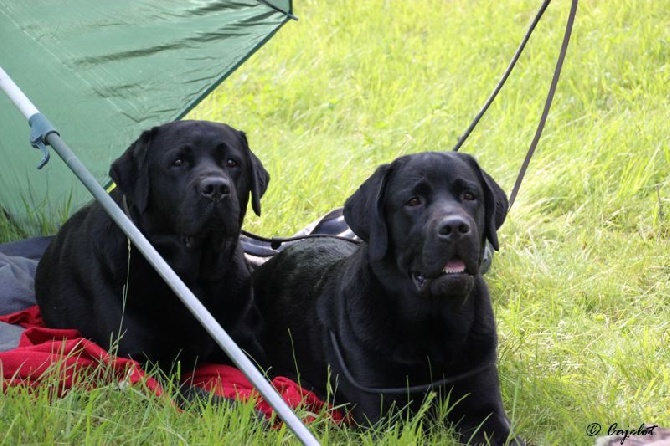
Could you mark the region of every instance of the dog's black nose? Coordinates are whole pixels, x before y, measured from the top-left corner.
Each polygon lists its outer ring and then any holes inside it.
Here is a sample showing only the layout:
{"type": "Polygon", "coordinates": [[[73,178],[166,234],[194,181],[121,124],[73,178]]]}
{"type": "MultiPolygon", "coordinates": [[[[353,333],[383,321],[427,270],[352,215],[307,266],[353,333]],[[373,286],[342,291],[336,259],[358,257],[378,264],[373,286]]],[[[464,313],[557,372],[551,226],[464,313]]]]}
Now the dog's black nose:
{"type": "Polygon", "coordinates": [[[470,226],[466,220],[459,216],[450,216],[445,218],[440,222],[439,222],[437,227],[438,237],[446,239],[457,239],[470,233],[470,226]]]}
{"type": "Polygon", "coordinates": [[[211,177],[203,179],[200,183],[200,193],[205,197],[212,200],[217,201],[230,193],[230,184],[226,179],[217,177],[211,177]]]}

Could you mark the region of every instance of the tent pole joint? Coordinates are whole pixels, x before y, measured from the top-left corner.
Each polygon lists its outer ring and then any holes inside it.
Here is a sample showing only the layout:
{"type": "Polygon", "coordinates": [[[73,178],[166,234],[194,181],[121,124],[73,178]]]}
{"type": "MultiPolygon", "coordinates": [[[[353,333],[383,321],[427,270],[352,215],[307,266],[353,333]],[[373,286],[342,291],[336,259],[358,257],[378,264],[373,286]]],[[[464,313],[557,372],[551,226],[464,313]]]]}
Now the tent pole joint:
{"type": "Polygon", "coordinates": [[[37,112],[31,116],[28,121],[31,129],[30,136],[30,142],[33,147],[40,150],[42,153],[42,158],[36,169],[41,169],[48,163],[50,156],[47,146],[47,136],[52,133],[54,133],[60,136],[55,128],[42,113],[37,112]]]}

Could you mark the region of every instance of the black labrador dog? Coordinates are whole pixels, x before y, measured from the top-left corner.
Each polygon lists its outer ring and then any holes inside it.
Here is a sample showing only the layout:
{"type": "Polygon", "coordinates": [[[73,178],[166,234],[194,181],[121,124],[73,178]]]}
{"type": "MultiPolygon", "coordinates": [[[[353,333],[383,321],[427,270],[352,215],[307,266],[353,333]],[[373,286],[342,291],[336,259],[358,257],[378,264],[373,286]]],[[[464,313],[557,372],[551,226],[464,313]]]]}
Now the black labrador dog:
{"type": "MultiPolygon", "coordinates": [[[[238,241],[250,194],[254,213],[261,215],[260,199],[269,184],[269,175],[258,158],[251,152],[244,133],[226,125],[202,121],[177,121],[147,130],[112,164],[109,174],[117,186],[110,194],[178,275],[240,346],[258,361],[263,361],[263,351],[257,338],[262,321],[252,293],[250,274],[238,241]]],[[[107,349],[115,345],[119,356],[129,356],[143,363],[157,364],[162,370],[169,372],[175,360],[181,361],[181,371],[192,369],[198,361],[226,362],[227,358],[198,322],[96,201],[76,212],[63,226],[38,263],[35,282],[37,302],[46,325],[55,328],[76,328],[85,336],[107,349]]]]}
{"type": "Polygon", "coordinates": [[[345,203],[344,218],[363,243],[321,238],[297,242],[254,271],[253,282],[267,328],[263,343],[275,373],[289,375],[324,397],[330,385],[337,403],[352,403],[352,416],[357,423],[375,423],[392,408],[417,411],[430,389],[443,394],[454,404],[446,420],[457,427],[462,442],[504,444],[510,435],[510,424],[502,405],[496,361],[497,334],[490,298],[480,270],[486,242],[498,249],[497,230],[505,220],[508,204],[504,191],[467,154],[430,152],[404,156],[378,168],[345,203]]]}

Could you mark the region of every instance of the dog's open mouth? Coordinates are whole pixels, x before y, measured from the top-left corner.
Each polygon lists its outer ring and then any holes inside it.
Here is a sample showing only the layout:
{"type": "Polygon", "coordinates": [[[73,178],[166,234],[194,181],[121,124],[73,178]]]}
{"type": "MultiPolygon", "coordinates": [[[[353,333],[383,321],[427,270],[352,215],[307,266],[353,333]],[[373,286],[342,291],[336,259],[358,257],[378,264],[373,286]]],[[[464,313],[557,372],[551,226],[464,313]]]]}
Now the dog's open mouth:
{"type": "Polygon", "coordinates": [[[449,260],[442,270],[436,275],[426,276],[422,272],[414,271],[411,272],[411,278],[417,290],[421,291],[428,282],[434,280],[449,276],[454,276],[467,274],[466,266],[463,260],[457,258],[455,259],[449,260]]]}

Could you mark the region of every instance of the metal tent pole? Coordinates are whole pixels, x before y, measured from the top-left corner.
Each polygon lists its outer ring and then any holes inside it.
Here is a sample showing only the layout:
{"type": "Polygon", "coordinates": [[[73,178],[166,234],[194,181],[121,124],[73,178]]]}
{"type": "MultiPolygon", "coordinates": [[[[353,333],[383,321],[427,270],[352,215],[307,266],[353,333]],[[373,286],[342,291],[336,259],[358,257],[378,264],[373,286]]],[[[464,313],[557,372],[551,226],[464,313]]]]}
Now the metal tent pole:
{"type": "MultiPolygon", "coordinates": [[[[45,142],[51,146],[84,185],[99,202],[127,236],[210,334],[266,400],[304,445],[319,445],[316,439],[249,359],[185,284],[181,280],[132,222],[106,192],[55,131],[52,127],[46,135],[41,135],[45,142]]],[[[26,118],[31,122],[36,120],[48,122],[32,103],[18,87],[4,70],[0,66],[0,87],[26,118]]]]}

